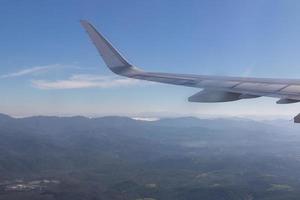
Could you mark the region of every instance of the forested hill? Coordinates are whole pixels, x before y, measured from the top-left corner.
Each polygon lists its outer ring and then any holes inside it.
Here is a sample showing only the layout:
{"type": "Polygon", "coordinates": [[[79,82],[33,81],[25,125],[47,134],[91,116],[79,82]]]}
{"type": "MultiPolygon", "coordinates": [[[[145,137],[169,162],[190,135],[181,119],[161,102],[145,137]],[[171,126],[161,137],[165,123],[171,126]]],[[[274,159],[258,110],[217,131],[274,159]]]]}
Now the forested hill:
{"type": "Polygon", "coordinates": [[[281,121],[260,122],[238,118],[224,119],[200,119],[191,117],[162,119],[157,121],[147,121],[135,120],[125,117],[114,117],[88,118],[79,116],[73,117],[49,117],[41,116],[22,118],[15,118],[0,114],[0,199],[56,199],[61,200],[70,199],[74,200],[79,199],[167,199],[191,200],[206,199],[297,199],[300,195],[300,172],[300,138],[298,126],[281,121]]]}

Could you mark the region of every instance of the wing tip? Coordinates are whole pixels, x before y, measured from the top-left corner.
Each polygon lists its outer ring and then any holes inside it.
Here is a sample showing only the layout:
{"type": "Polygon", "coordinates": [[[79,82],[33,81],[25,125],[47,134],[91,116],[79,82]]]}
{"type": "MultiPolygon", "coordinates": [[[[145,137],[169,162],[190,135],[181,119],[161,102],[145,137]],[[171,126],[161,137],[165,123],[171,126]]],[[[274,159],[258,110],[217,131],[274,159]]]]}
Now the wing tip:
{"type": "Polygon", "coordinates": [[[96,29],[90,22],[84,19],[81,19],[80,22],[83,27],[88,34],[91,40],[94,44],[109,69],[115,73],[121,75],[128,76],[142,71],[135,67],[134,67],[119,53],[117,49],[113,47],[111,43],[99,32],[96,29]]]}
{"type": "Polygon", "coordinates": [[[87,31],[87,28],[88,26],[93,27],[91,23],[87,20],[83,19],[80,19],[79,22],[83,28],[87,31]]]}
{"type": "Polygon", "coordinates": [[[80,19],[79,22],[82,24],[90,24],[88,20],[84,19],[80,19]]]}

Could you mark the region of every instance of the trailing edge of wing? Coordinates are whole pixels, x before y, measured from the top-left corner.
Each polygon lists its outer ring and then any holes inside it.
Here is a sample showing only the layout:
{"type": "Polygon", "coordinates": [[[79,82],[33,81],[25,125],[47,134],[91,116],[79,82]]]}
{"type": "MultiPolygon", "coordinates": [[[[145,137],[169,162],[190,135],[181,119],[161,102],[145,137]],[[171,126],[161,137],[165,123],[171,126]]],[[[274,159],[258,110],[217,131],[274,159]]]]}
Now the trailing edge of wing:
{"type": "Polygon", "coordinates": [[[87,32],[92,42],[93,42],[108,68],[112,71],[117,74],[126,76],[134,74],[140,71],[140,70],[133,66],[116,50],[107,39],[105,39],[103,35],[102,35],[88,22],[84,20],[80,20],[81,24],[87,32]]]}

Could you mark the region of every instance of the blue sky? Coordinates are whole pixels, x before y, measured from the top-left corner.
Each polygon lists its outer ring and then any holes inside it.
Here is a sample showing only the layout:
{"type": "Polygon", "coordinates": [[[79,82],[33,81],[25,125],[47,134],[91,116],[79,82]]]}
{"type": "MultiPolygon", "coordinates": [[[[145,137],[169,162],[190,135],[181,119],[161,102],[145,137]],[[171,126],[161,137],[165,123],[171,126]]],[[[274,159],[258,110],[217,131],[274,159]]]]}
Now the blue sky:
{"type": "Polygon", "coordinates": [[[149,71],[219,75],[295,78],[300,78],[300,2],[296,0],[208,0],[204,1],[158,0],[117,1],[113,0],[82,1],[78,0],[25,1],[3,0],[0,9],[1,26],[0,39],[0,90],[2,95],[0,103],[0,112],[16,116],[43,115],[75,115],[98,116],[106,115],[153,116],[177,116],[188,115],[201,116],[205,115],[216,116],[292,116],[300,112],[300,104],[288,105],[275,105],[275,99],[265,98],[218,104],[206,104],[188,103],[186,98],[199,91],[198,89],[134,81],[115,76],[104,65],[79,23],[79,19],[86,19],[93,23],[132,63],[149,71]]]}

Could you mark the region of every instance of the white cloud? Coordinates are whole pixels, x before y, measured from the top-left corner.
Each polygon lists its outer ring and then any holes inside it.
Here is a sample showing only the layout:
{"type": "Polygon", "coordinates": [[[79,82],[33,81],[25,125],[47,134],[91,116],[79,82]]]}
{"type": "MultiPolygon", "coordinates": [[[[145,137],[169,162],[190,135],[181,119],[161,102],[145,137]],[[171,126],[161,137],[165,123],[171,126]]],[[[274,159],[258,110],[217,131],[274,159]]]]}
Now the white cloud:
{"type": "Polygon", "coordinates": [[[147,117],[132,117],[132,119],[140,121],[151,121],[149,122],[153,121],[157,121],[161,118],[147,117]]]}
{"type": "Polygon", "coordinates": [[[69,89],[90,88],[108,88],[126,86],[130,86],[140,84],[140,81],[132,79],[122,78],[107,76],[96,75],[88,74],[76,74],[65,80],[47,81],[49,80],[32,80],[32,84],[35,88],[42,89],[69,89]]]}
{"type": "Polygon", "coordinates": [[[35,66],[30,68],[25,69],[15,72],[7,74],[1,75],[0,77],[3,78],[7,78],[18,77],[27,75],[31,75],[43,72],[45,72],[51,69],[59,67],[63,67],[63,65],[55,64],[51,65],[39,66],[35,66]]]}

